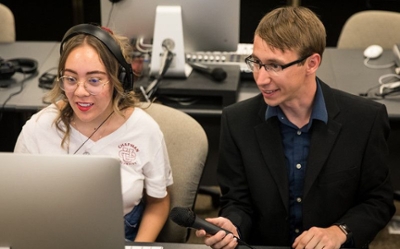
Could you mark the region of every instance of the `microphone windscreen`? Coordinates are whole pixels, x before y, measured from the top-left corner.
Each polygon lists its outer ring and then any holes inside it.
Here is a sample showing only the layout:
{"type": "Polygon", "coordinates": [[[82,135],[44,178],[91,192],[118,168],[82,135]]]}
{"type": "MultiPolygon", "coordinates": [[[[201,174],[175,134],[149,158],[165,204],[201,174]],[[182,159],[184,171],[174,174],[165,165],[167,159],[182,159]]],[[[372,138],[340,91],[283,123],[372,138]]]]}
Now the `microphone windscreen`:
{"type": "Polygon", "coordinates": [[[225,80],[225,79],[227,76],[227,74],[225,70],[221,68],[214,68],[211,73],[213,78],[217,81],[221,81],[225,80]]]}
{"type": "Polygon", "coordinates": [[[177,224],[184,227],[190,227],[192,226],[194,222],[196,217],[193,211],[189,208],[178,207],[174,207],[171,211],[169,217],[170,215],[171,220],[175,222],[177,224]]]}

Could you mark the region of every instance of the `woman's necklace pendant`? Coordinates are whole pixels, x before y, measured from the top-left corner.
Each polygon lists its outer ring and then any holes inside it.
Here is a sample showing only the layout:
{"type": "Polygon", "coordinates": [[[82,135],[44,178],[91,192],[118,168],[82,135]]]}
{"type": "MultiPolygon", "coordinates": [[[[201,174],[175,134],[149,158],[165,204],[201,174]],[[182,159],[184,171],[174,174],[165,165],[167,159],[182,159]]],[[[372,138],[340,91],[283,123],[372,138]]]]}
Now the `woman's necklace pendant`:
{"type": "Polygon", "coordinates": [[[82,154],[85,155],[89,155],[91,154],[87,151],[86,151],[82,154]]]}

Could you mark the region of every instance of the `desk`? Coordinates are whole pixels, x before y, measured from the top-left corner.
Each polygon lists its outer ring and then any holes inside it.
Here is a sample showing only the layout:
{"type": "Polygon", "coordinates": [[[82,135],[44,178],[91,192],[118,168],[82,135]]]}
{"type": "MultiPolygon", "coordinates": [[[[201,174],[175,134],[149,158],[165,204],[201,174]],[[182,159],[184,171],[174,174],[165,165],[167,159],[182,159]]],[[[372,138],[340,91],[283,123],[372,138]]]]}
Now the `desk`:
{"type": "MultiPolygon", "coordinates": [[[[10,99],[6,104],[5,109],[35,110],[35,111],[44,106],[41,99],[45,91],[38,87],[38,79],[41,74],[47,70],[57,65],[57,61],[52,60],[56,51],[58,53],[58,42],[16,42],[14,43],[0,44],[0,57],[5,60],[17,58],[28,58],[37,60],[38,64],[38,74],[25,82],[24,83],[24,90],[19,94],[10,99]]],[[[17,92],[20,88],[20,83],[23,79],[23,75],[20,73],[16,73],[12,76],[13,84],[6,88],[0,88],[0,104],[4,103],[10,94],[17,92]]]]}
{"type": "MultiPolygon", "coordinates": [[[[378,80],[381,75],[394,73],[394,68],[376,69],[367,68],[363,63],[363,50],[357,49],[345,49],[327,48],[324,53],[321,65],[317,72],[317,76],[323,81],[332,87],[357,95],[360,93],[364,93],[370,88],[378,85],[379,84],[378,80]]],[[[392,98],[388,97],[377,101],[386,105],[390,119],[396,119],[400,118],[400,97],[396,97],[392,98]]],[[[240,101],[257,95],[259,91],[253,81],[247,81],[240,84],[238,99],[240,101]]],[[[369,64],[381,65],[388,64],[394,60],[394,56],[392,50],[385,50],[382,56],[375,60],[370,60],[369,64]]]]}
{"type": "MultiPolygon", "coordinates": [[[[157,247],[161,247],[164,249],[209,249],[211,248],[203,244],[178,243],[157,243],[137,242],[126,242],[125,247],[125,249],[131,249],[128,247],[132,246],[132,249],[135,249],[135,247],[140,247],[140,246],[144,248],[157,247]]],[[[268,246],[259,246],[255,245],[255,246],[251,245],[253,248],[258,249],[291,249],[288,247],[268,246]]],[[[248,249],[249,247],[243,245],[241,245],[237,247],[239,248],[237,249],[248,249]]]]}
{"type": "Polygon", "coordinates": [[[20,94],[20,98],[18,100],[18,104],[16,105],[16,109],[21,111],[25,110],[36,111],[41,108],[45,107],[48,104],[44,104],[42,99],[43,95],[48,91],[37,86],[39,82],[38,79],[40,75],[51,70],[51,73],[56,73],[57,71],[58,63],[60,55],[59,50],[59,46],[60,47],[59,43],[55,43],[52,49],[49,53],[47,59],[43,63],[39,69],[39,75],[28,84],[26,86],[25,90],[20,94]]]}
{"type": "MultiPolygon", "coordinates": [[[[126,242],[126,246],[125,249],[129,248],[129,246],[144,246],[142,247],[151,246],[160,246],[164,248],[162,249],[209,249],[211,248],[203,244],[199,244],[179,243],[154,243],[130,242],[126,242]]],[[[257,249],[291,249],[288,247],[284,247],[264,246],[251,246],[257,249]]],[[[248,247],[244,246],[240,246],[237,248],[242,249],[248,249],[248,247]]]]}
{"type": "MultiPolygon", "coordinates": [[[[317,72],[317,76],[332,87],[357,95],[378,84],[378,79],[382,74],[394,73],[394,68],[378,69],[371,69],[366,67],[363,63],[363,51],[359,49],[345,49],[327,48],[324,53],[322,63],[317,72]]],[[[46,71],[58,65],[59,53],[59,43],[55,42],[18,42],[9,44],[0,44],[0,56],[6,59],[21,57],[34,58],[39,62],[38,76],[26,82],[24,91],[20,94],[12,98],[6,105],[7,109],[14,108],[21,111],[25,110],[34,111],[44,107],[45,105],[42,101],[42,97],[46,90],[44,90],[38,87],[38,77],[46,71]]],[[[192,105],[194,106],[178,108],[189,114],[198,115],[208,115],[221,116],[222,108],[217,109],[213,106],[204,105],[200,106],[192,105]]],[[[238,101],[252,97],[259,93],[255,83],[251,80],[245,80],[240,83],[238,93],[238,101]]],[[[387,106],[390,118],[400,118],[400,98],[389,98],[376,101],[383,103],[387,106]]],[[[386,64],[394,59],[392,51],[386,50],[380,58],[369,62],[372,64],[386,64]]],[[[5,89],[0,89],[0,103],[6,99],[8,95],[18,89],[18,84],[5,89]]],[[[17,81],[23,78],[18,73],[13,76],[17,81]]]]}

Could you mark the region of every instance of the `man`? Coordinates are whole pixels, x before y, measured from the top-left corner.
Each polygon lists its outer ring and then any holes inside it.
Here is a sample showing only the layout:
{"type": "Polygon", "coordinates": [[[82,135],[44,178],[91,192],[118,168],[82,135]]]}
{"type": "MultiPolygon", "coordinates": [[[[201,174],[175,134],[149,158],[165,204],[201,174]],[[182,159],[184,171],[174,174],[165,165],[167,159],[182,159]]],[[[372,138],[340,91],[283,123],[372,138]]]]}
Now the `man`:
{"type": "Polygon", "coordinates": [[[303,7],[281,7],[267,14],[260,22],[255,32],[253,52],[246,60],[254,75],[254,79],[261,93],[257,96],[225,108],[222,115],[220,157],[218,177],[222,193],[220,217],[207,220],[233,233],[229,235],[222,231],[212,236],[200,230],[195,233],[200,237],[205,236],[205,244],[214,248],[235,248],[238,242],[236,237],[252,245],[290,246],[297,249],[312,248],[367,247],[376,235],[388,222],[394,213],[393,195],[387,164],[387,140],[390,129],[386,108],[382,104],[333,89],[316,77],[316,72],[321,62],[326,43],[325,27],[313,12],[303,7]]]}

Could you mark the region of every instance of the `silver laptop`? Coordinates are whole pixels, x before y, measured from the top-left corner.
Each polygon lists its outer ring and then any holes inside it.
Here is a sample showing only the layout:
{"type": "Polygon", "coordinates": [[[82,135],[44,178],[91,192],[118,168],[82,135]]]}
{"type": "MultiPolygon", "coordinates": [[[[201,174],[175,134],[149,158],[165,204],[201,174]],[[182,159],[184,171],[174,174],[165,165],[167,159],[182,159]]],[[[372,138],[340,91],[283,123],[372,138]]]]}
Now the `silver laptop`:
{"type": "Polygon", "coordinates": [[[46,249],[50,248],[65,249],[77,248],[94,249],[123,249],[125,244],[124,233],[120,170],[120,165],[118,159],[109,157],[76,155],[39,155],[4,153],[0,153],[0,248],[25,249],[46,249]]]}

